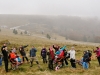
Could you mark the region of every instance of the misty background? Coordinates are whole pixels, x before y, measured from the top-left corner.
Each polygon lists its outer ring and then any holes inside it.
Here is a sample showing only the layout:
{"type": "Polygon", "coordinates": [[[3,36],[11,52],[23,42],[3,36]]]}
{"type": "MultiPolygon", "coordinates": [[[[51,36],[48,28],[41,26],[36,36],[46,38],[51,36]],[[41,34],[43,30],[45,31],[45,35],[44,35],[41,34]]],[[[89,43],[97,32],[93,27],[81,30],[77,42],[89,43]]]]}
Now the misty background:
{"type": "Polygon", "coordinates": [[[99,6],[100,0],[0,0],[0,23],[1,29],[3,26],[7,26],[8,30],[9,29],[16,26],[20,26],[19,29],[22,29],[28,31],[32,33],[35,32],[41,34],[47,34],[47,33],[51,35],[54,33],[64,37],[68,40],[68,39],[78,41],[93,42],[100,43],[100,33],[99,35],[100,29],[100,4],[99,6]]]}

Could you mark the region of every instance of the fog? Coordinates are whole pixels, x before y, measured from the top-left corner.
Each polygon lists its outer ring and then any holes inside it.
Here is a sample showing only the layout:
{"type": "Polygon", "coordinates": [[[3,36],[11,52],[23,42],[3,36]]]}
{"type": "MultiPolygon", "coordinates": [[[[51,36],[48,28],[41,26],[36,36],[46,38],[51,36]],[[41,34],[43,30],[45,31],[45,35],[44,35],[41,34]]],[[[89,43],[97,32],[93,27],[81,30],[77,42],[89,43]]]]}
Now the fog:
{"type": "Polygon", "coordinates": [[[99,15],[100,11],[100,0],[0,0],[0,14],[18,14],[27,15],[25,14],[30,15],[60,15],[75,16],[90,17],[100,17],[100,13],[99,15]]]}
{"type": "Polygon", "coordinates": [[[79,41],[93,42],[100,43],[100,7],[100,0],[0,0],[0,26],[3,27],[5,26],[12,29],[13,28],[17,28],[31,32],[35,32],[40,34],[44,32],[44,35],[49,34],[52,38],[52,33],[65,37],[67,39],[69,39],[79,41]]]}

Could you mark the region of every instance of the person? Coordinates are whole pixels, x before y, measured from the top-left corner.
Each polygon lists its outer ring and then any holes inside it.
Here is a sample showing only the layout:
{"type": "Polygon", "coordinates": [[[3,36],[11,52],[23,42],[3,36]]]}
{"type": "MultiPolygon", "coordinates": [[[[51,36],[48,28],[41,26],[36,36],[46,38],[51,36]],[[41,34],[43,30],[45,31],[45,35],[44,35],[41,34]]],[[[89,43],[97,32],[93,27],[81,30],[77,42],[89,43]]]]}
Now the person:
{"type": "Polygon", "coordinates": [[[2,44],[4,45],[1,47],[1,53],[3,51],[6,46],[7,48],[6,44],[2,44]]]}
{"type": "Polygon", "coordinates": [[[76,68],[75,56],[75,52],[74,47],[71,47],[71,50],[67,52],[70,53],[70,60],[72,68],[76,68]]]}
{"type": "Polygon", "coordinates": [[[67,67],[68,65],[68,60],[67,62],[68,58],[68,53],[65,49],[64,52],[64,60],[67,67]]]}
{"type": "Polygon", "coordinates": [[[83,67],[84,69],[88,69],[89,67],[88,63],[89,55],[87,51],[84,51],[83,60],[83,67]]]}
{"type": "Polygon", "coordinates": [[[43,47],[42,51],[41,49],[41,54],[43,61],[43,63],[47,63],[47,58],[46,60],[47,55],[47,51],[45,47],[43,47]]]}
{"type": "Polygon", "coordinates": [[[49,60],[48,64],[48,68],[51,70],[53,70],[53,62],[55,57],[54,52],[52,47],[50,47],[49,50],[48,54],[47,52],[48,58],[48,62],[49,60]]]}
{"type": "Polygon", "coordinates": [[[24,59],[25,57],[28,63],[28,57],[27,59],[26,53],[24,49],[25,48],[29,45],[25,45],[27,46],[20,46],[19,50],[22,57],[23,63],[25,61],[24,59]]]}
{"type": "Polygon", "coordinates": [[[99,47],[95,47],[98,49],[92,51],[97,54],[96,55],[96,56],[98,60],[99,65],[100,67],[100,48],[99,47]]]}
{"type": "Polygon", "coordinates": [[[55,48],[55,54],[60,48],[60,46],[56,45],[53,45],[54,50],[55,48]]]}
{"type": "Polygon", "coordinates": [[[91,65],[90,60],[91,62],[92,52],[89,50],[87,50],[88,56],[89,54],[89,58],[88,61],[90,67],[91,65]]]}
{"type": "Polygon", "coordinates": [[[37,51],[35,47],[33,45],[32,48],[30,50],[30,58],[31,66],[30,67],[34,66],[33,65],[33,61],[36,61],[36,64],[37,62],[39,69],[40,67],[39,63],[36,57],[36,53],[37,51]]]}
{"type": "Polygon", "coordinates": [[[8,72],[8,50],[6,46],[5,49],[4,47],[2,51],[4,59],[5,67],[6,72],[8,72]]]}

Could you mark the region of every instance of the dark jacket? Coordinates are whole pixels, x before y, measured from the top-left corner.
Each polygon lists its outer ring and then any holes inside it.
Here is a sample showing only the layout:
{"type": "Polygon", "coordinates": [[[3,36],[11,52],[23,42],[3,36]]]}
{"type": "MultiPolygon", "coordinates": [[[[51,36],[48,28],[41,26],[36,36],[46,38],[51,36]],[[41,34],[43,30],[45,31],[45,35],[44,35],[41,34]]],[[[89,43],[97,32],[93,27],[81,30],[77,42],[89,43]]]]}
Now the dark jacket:
{"type": "Polygon", "coordinates": [[[24,49],[25,48],[29,45],[25,45],[27,46],[23,46],[19,48],[20,53],[22,56],[26,56],[26,53],[24,49]]]}
{"type": "Polygon", "coordinates": [[[36,55],[37,50],[34,48],[33,47],[30,51],[30,57],[35,57],[36,55]]]}
{"type": "Polygon", "coordinates": [[[4,50],[2,50],[4,61],[8,60],[8,51],[4,50]]]}
{"type": "Polygon", "coordinates": [[[3,52],[2,53],[3,49],[7,46],[2,46],[1,49],[2,54],[3,52]]]}
{"type": "Polygon", "coordinates": [[[43,48],[41,51],[41,56],[44,58],[46,58],[47,52],[46,48],[43,48]]]}
{"type": "Polygon", "coordinates": [[[86,52],[83,57],[83,62],[88,62],[89,56],[90,55],[86,52]]]}

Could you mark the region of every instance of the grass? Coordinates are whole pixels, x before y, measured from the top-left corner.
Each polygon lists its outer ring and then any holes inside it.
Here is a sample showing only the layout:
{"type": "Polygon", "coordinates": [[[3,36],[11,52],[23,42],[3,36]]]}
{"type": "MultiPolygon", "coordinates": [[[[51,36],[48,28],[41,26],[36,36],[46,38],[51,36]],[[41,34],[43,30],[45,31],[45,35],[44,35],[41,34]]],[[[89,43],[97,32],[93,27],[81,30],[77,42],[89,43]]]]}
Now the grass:
{"type": "MultiPolygon", "coordinates": [[[[0,48],[4,42],[8,40],[11,44],[9,45],[8,46],[9,51],[12,47],[19,47],[20,45],[24,45],[28,44],[29,46],[25,49],[28,57],[29,55],[29,50],[30,50],[32,45],[34,45],[37,49],[38,50],[37,55],[38,61],[40,62],[41,68],[40,70],[34,61],[34,63],[33,67],[30,67],[30,63],[24,63],[23,65],[19,66],[19,69],[14,71],[12,70],[11,69],[9,73],[7,73],[5,72],[4,67],[4,63],[3,66],[0,66],[0,75],[99,75],[100,73],[100,67],[98,67],[98,63],[96,58],[95,55],[96,54],[93,54],[90,68],[87,70],[85,70],[80,66],[78,64],[76,69],[72,69],[70,65],[70,61],[69,64],[69,66],[68,67],[64,67],[57,71],[51,71],[48,69],[48,65],[47,64],[43,64],[42,61],[40,54],[40,52],[43,46],[45,46],[47,49],[54,44],[57,44],[61,46],[67,45],[67,49],[70,50],[70,49],[73,45],[75,46],[76,54],[76,59],[80,59],[82,57],[83,53],[84,50],[88,50],[88,49],[92,51],[92,49],[96,47],[96,45],[87,44],[83,44],[77,43],[76,45],[73,41],[72,43],[70,42],[65,41],[64,43],[63,41],[61,42],[62,41],[50,40],[36,37],[28,36],[15,35],[10,33],[9,36],[6,32],[5,34],[1,33],[0,34],[0,48]]],[[[10,69],[10,64],[9,67],[10,69]]]]}

